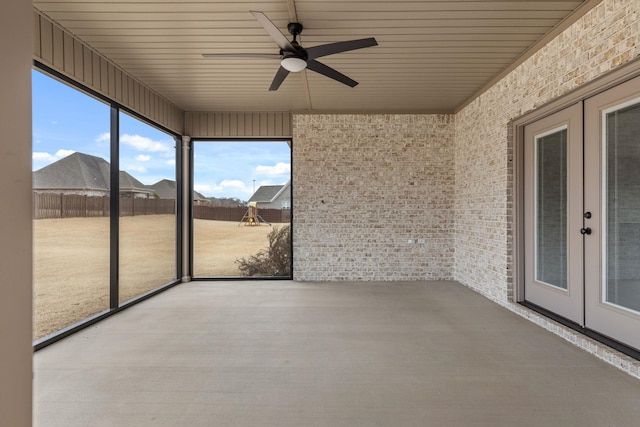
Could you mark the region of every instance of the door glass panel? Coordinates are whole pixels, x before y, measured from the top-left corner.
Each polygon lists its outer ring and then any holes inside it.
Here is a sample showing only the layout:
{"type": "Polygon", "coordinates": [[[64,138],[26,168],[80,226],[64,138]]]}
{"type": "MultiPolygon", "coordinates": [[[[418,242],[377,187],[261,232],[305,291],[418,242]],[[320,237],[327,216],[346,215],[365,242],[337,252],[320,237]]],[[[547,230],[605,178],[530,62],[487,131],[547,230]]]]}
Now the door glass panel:
{"type": "Polygon", "coordinates": [[[607,302],[636,311],[640,311],[640,104],[636,99],[635,104],[610,112],[605,112],[605,161],[606,181],[603,207],[605,211],[603,216],[605,223],[605,237],[606,247],[604,251],[604,298],[607,302]]]}
{"type": "Polygon", "coordinates": [[[535,199],[536,207],[535,230],[535,270],[536,280],[561,289],[567,289],[567,142],[567,132],[566,128],[537,137],[535,142],[536,162],[536,192],[535,199]]]}

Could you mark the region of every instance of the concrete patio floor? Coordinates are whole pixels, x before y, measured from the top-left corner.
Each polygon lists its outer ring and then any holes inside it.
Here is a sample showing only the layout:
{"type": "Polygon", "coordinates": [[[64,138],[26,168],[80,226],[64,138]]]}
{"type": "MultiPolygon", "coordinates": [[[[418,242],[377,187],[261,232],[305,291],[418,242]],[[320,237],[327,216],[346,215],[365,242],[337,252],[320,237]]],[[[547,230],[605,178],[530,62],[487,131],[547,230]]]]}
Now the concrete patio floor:
{"type": "Polygon", "coordinates": [[[34,354],[34,425],[43,427],[108,426],[471,426],[637,426],[640,421],[640,381],[624,373],[455,282],[423,282],[301,283],[289,281],[232,281],[223,282],[191,282],[173,288],[34,354]]]}

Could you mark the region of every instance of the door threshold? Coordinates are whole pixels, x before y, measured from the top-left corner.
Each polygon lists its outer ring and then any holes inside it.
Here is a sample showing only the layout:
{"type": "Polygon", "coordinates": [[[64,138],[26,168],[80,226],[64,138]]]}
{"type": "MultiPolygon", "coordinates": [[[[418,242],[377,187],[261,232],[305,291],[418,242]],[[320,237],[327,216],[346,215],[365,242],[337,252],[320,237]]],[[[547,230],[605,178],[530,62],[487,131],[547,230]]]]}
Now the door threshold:
{"type": "Polygon", "coordinates": [[[624,344],[583,326],[577,323],[567,319],[548,310],[530,302],[526,301],[522,301],[518,303],[552,320],[601,343],[618,351],[636,360],[640,360],[640,350],[634,348],[624,344]]]}

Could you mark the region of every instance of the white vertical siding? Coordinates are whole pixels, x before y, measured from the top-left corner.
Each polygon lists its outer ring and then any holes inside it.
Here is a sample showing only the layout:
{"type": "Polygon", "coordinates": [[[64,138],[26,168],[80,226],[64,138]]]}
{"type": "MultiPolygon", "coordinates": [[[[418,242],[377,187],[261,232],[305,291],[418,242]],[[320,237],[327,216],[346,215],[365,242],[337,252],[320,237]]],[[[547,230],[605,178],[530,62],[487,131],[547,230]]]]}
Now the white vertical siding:
{"type": "Polygon", "coordinates": [[[185,133],[193,137],[221,137],[240,138],[244,137],[251,138],[288,138],[292,136],[291,117],[290,112],[186,112],[185,117],[185,133]]]}

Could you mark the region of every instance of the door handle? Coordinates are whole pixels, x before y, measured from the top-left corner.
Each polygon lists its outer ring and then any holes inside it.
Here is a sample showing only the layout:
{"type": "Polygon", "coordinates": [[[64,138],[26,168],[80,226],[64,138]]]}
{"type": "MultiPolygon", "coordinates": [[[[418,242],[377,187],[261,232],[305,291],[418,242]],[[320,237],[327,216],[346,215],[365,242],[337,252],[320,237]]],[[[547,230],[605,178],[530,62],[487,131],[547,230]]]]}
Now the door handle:
{"type": "Polygon", "coordinates": [[[591,235],[592,233],[592,229],[589,227],[585,228],[581,228],[580,230],[580,233],[584,235],[591,235]]]}

